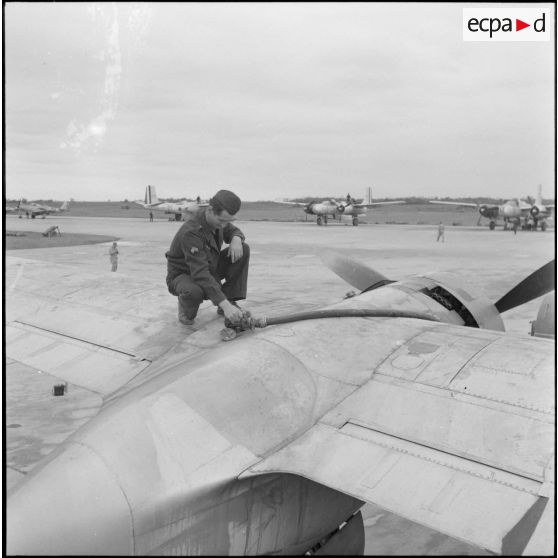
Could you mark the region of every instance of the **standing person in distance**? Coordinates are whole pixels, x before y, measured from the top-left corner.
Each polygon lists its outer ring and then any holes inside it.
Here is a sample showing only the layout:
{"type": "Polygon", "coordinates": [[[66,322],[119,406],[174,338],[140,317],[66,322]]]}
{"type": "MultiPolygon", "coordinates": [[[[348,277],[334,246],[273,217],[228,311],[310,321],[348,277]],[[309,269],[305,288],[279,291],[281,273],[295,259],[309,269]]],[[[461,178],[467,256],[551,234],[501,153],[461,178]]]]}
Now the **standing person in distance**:
{"type": "Polygon", "coordinates": [[[445,228],[444,224],[440,221],[438,228],[437,242],[440,241],[441,238],[442,242],[445,242],[445,228]]]}
{"type": "Polygon", "coordinates": [[[111,269],[112,273],[117,271],[118,263],[118,257],[119,251],[117,246],[117,242],[115,240],[109,250],[109,256],[111,264],[111,269]]]}

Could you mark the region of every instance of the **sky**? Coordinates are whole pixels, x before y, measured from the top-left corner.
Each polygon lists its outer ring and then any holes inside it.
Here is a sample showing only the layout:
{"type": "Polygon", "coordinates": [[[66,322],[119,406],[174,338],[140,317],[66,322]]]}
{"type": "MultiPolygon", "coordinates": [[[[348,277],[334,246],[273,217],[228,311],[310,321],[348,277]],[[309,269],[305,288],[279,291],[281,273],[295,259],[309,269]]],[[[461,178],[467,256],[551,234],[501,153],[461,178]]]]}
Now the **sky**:
{"type": "MultiPolygon", "coordinates": [[[[544,198],[555,197],[555,30],[545,42],[471,42],[463,40],[463,8],[479,6],[471,3],[158,3],[73,3],[7,2],[4,6],[5,198],[94,201],[143,199],[146,185],[154,185],[159,198],[208,198],[221,188],[233,190],[245,201],[332,195],[361,197],[370,185],[374,198],[423,197],[485,197],[504,198],[534,196],[540,183],[544,198]]],[[[556,9],[552,3],[527,4],[516,7],[556,9]]]]}

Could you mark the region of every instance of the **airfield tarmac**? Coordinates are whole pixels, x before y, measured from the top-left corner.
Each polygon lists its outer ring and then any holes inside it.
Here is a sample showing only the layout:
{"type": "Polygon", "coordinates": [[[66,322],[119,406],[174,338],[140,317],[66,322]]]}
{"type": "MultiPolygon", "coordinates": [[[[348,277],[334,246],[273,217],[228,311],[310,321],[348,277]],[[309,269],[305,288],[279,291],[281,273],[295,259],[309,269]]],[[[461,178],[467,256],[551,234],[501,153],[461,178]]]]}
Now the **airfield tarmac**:
{"type": "MultiPolygon", "coordinates": [[[[247,300],[241,305],[255,316],[270,316],[317,308],[338,301],[353,288],[324,266],[319,255],[330,248],[354,258],[392,279],[438,271],[453,271],[482,288],[488,298],[495,301],[533,271],[555,257],[555,231],[492,231],[485,227],[446,227],[445,242],[436,242],[436,227],[414,225],[362,225],[355,227],[334,223],[320,227],[311,221],[292,223],[237,221],[252,249],[247,300]]],[[[8,216],[4,224],[7,231],[42,231],[51,224],[58,225],[62,233],[81,233],[117,236],[120,254],[117,273],[111,273],[108,253],[109,243],[81,246],[11,251],[6,253],[5,293],[7,323],[21,315],[22,286],[26,279],[41,283],[53,299],[67,292],[56,288],[62,282],[71,283],[73,274],[82,277],[71,298],[74,304],[114,307],[109,291],[125,289],[127,284],[139,280],[149,287],[148,295],[143,295],[140,314],[147,319],[152,315],[176,325],[176,335],[192,335],[215,318],[215,310],[209,301],[203,303],[194,328],[185,328],[176,321],[176,298],[169,295],[165,285],[166,263],[164,255],[180,223],[162,220],[72,217],[68,215],[31,220],[8,216]],[[97,287],[80,298],[79,291],[84,280],[97,287]]],[[[398,517],[372,505],[366,505],[363,510],[366,533],[366,555],[478,555],[486,552],[398,517]]],[[[29,408],[36,397],[38,413],[45,412],[56,398],[44,399],[45,390],[49,391],[56,379],[20,363],[10,357],[9,341],[6,346],[7,365],[6,422],[8,485],[28,470],[22,464],[31,454],[22,449],[28,441],[20,424],[25,418],[22,407],[29,408]]],[[[71,393],[80,395],[73,403],[67,398],[65,411],[59,413],[60,429],[56,434],[42,433],[50,449],[96,412],[102,400],[86,390],[72,389],[71,393]]],[[[528,335],[531,320],[535,319],[540,301],[536,300],[502,315],[507,330],[522,335],[528,335]]],[[[45,451],[44,447],[29,460],[38,460],[45,451]]],[[[40,416],[34,416],[35,426],[42,423],[40,416]]],[[[334,342],[351,342],[339,339],[334,342]]]]}

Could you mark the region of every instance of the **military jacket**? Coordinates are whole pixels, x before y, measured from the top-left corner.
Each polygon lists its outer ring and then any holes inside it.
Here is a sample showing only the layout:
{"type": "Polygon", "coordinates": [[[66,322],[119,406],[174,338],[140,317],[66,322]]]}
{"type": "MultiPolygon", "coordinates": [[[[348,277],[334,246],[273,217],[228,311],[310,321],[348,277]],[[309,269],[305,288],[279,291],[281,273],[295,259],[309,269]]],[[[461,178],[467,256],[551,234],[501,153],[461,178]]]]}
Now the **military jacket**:
{"type": "Polygon", "coordinates": [[[166,252],[167,264],[167,284],[169,285],[174,278],[182,274],[188,274],[194,282],[202,288],[206,296],[216,305],[226,299],[221,289],[220,279],[217,275],[217,266],[221,249],[223,242],[229,245],[234,235],[238,236],[244,243],[245,237],[241,230],[231,223],[226,224],[222,229],[212,230],[206,220],[204,207],[191,214],[177,232],[171,243],[170,249],[166,252]]]}

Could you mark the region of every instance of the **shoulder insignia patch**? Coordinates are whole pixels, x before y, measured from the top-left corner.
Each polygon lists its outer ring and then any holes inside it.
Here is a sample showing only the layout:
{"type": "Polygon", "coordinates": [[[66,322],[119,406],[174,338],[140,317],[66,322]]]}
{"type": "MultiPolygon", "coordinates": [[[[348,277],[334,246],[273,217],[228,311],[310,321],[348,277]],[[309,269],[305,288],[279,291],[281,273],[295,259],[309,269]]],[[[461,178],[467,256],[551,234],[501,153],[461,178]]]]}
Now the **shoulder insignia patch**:
{"type": "Polygon", "coordinates": [[[192,254],[196,254],[199,251],[197,247],[193,246],[190,251],[192,254]]]}

